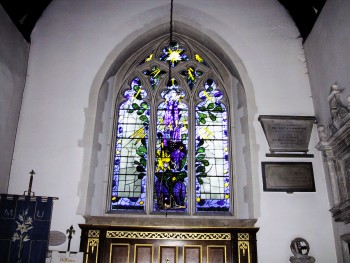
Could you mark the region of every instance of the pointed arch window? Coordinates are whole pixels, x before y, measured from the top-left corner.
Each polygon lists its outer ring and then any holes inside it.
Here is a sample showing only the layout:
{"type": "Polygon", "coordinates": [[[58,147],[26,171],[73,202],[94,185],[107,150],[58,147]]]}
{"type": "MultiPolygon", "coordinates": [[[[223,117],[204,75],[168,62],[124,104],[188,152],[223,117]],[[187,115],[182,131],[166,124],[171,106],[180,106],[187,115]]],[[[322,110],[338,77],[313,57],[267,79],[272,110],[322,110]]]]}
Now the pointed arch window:
{"type": "Polygon", "coordinates": [[[221,73],[207,55],[207,51],[188,40],[175,38],[171,44],[166,43],[166,38],[152,44],[152,48],[140,54],[135,54],[133,67],[128,71],[119,89],[115,107],[116,112],[113,137],[111,186],[109,211],[143,211],[148,214],[160,212],[191,214],[206,212],[219,213],[229,213],[233,211],[232,163],[232,139],[230,127],[230,107],[221,73]]]}

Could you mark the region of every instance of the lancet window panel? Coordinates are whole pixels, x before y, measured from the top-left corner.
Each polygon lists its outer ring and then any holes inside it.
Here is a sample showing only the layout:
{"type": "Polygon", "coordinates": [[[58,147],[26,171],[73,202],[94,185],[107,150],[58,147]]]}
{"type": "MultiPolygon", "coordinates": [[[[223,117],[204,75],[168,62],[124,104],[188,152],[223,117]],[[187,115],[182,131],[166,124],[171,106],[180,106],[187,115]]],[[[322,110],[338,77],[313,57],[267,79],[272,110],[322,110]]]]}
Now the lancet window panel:
{"type": "Polygon", "coordinates": [[[159,212],[192,214],[201,212],[228,213],[233,212],[232,183],[232,139],[229,122],[231,114],[222,76],[213,62],[207,56],[208,52],[189,40],[178,39],[174,36],[174,41],[169,44],[167,38],[154,44],[145,52],[135,55],[133,65],[128,71],[120,87],[115,87],[119,91],[115,105],[115,114],[112,155],[109,212],[126,211],[143,211],[147,213],[155,213],[159,212]]]}

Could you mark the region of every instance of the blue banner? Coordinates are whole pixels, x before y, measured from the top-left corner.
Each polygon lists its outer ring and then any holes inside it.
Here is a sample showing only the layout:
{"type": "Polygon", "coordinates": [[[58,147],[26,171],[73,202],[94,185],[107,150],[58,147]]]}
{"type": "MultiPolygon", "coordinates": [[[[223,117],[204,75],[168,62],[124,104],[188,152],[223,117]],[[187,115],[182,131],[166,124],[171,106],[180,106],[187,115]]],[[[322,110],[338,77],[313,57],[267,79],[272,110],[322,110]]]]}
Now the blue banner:
{"type": "Polygon", "coordinates": [[[53,203],[53,197],[40,197],[0,194],[0,262],[9,263],[45,263],[46,253],[48,246],[49,235],[52,211],[53,203]]]}

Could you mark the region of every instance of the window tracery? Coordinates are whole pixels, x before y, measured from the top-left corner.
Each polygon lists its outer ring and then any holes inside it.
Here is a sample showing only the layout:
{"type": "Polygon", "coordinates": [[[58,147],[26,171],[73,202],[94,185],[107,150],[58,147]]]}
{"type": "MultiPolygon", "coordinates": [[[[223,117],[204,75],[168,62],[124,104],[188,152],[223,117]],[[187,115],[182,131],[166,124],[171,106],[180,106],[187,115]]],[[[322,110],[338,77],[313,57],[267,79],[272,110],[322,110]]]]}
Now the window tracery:
{"type": "Polygon", "coordinates": [[[116,106],[115,131],[113,137],[113,162],[110,207],[110,211],[128,211],[139,210],[149,212],[165,212],[199,213],[204,212],[225,213],[233,211],[232,165],[230,121],[230,110],[229,103],[220,73],[202,50],[189,40],[178,39],[174,36],[174,42],[169,44],[165,38],[146,53],[138,56],[120,91],[122,99],[117,99],[116,106]]]}

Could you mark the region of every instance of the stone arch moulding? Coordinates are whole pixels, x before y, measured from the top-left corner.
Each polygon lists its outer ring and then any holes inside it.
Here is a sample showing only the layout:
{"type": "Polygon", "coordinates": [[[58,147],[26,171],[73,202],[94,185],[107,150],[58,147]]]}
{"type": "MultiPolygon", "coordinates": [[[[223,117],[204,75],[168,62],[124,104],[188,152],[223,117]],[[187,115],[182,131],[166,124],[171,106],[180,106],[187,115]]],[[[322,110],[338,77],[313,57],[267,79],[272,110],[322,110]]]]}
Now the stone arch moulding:
{"type": "MultiPolygon", "coordinates": [[[[101,158],[104,145],[98,142],[103,128],[102,118],[107,104],[113,107],[114,103],[111,99],[113,95],[114,83],[113,78],[119,76],[121,67],[126,68],[130,62],[128,58],[152,39],[156,39],[168,33],[168,23],[166,23],[142,32],[134,32],[116,46],[110,53],[96,75],[91,86],[88,106],[85,110],[85,124],[83,138],[78,144],[84,149],[83,165],[78,192],[80,200],[77,213],[86,216],[104,216],[104,206],[107,193],[107,173],[100,174],[96,171],[98,167],[108,167],[108,154],[101,158]],[[100,210],[96,210],[97,205],[100,210]]],[[[208,49],[228,70],[231,79],[235,79],[232,94],[237,97],[235,112],[234,124],[240,128],[234,131],[240,133],[243,143],[239,146],[241,167],[236,167],[240,174],[244,173],[244,178],[237,180],[241,193],[240,197],[236,194],[235,208],[238,202],[242,204],[243,209],[235,209],[235,218],[257,218],[260,214],[258,178],[252,175],[258,174],[258,166],[256,165],[258,158],[256,149],[255,132],[252,124],[257,112],[252,84],[242,61],[227,42],[214,32],[207,30],[200,30],[200,26],[194,27],[175,20],[174,25],[174,32],[189,38],[208,49]]],[[[235,160],[238,155],[236,147],[234,147],[235,160]]],[[[104,136],[110,136],[110,128],[104,136]]],[[[109,118],[113,116],[111,110],[109,118]]]]}

